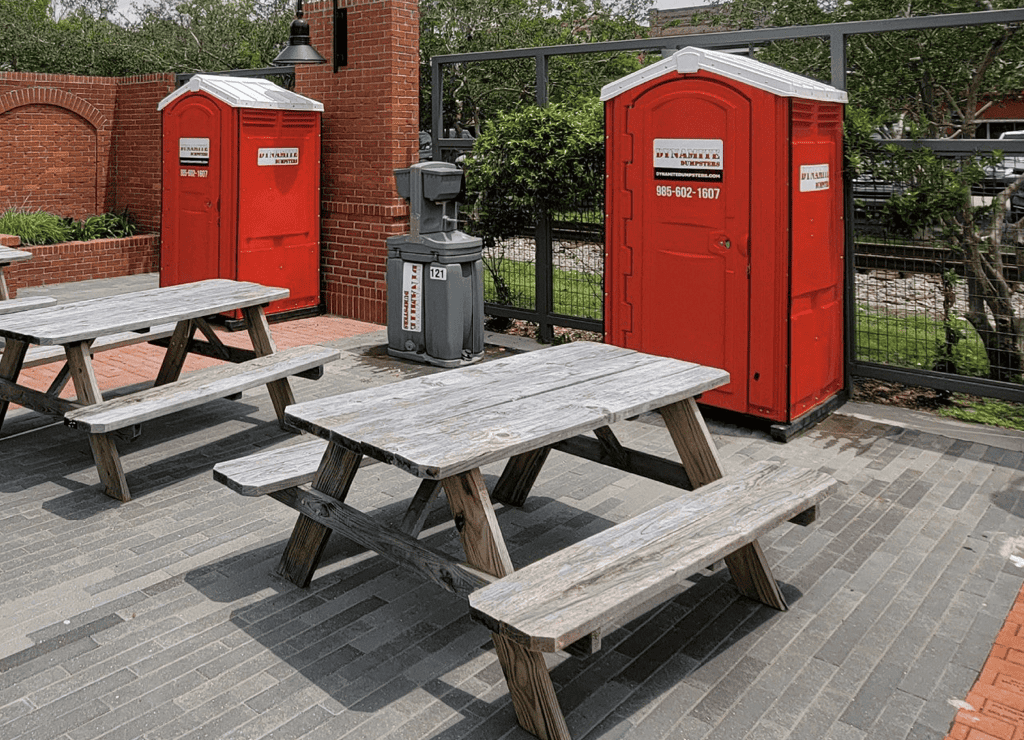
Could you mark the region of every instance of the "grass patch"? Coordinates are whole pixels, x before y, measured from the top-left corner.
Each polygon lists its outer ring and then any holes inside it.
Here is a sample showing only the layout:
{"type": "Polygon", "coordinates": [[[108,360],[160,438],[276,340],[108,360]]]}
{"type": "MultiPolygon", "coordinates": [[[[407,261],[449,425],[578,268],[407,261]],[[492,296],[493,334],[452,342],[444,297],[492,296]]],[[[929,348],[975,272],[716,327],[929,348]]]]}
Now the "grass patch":
{"type": "MultiPolygon", "coordinates": [[[[925,316],[895,316],[872,313],[858,307],[857,318],[856,350],[858,359],[909,368],[940,369],[945,360],[945,328],[942,322],[925,316]]],[[[943,405],[930,409],[939,416],[968,422],[1024,431],[1024,404],[955,393],[943,405]]],[[[974,328],[965,319],[955,319],[950,325],[958,340],[951,348],[949,356],[959,375],[974,377],[988,377],[989,362],[983,345],[974,328]]]]}
{"type": "Polygon", "coordinates": [[[989,364],[983,343],[970,323],[963,319],[953,319],[950,327],[957,341],[946,347],[946,331],[942,322],[922,315],[899,316],[873,313],[858,306],[857,313],[855,344],[858,360],[911,368],[948,371],[950,361],[958,374],[973,377],[988,377],[989,364]]]}
{"type": "MultiPolygon", "coordinates": [[[[506,259],[485,259],[484,282],[484,301],[531,310],[536,307],[535,280],[535,263],[506,259]],[[511,294],[502,298],[495,284],[495,273],[511,294]]],[[[603,283],[601,274],[562,270],[553,268],[553,313],[574,317],[603,319],[603,283]]]]}
{"type": "Polygon", "coordinates": [[[988,399],[960,394],[954,394],[950,401],[950,405],[937,410],[938,415],[962,421],[995,426],[1022,431],[1024,431],[1024,405],[1016,403],[992,399],[988,399]]]}

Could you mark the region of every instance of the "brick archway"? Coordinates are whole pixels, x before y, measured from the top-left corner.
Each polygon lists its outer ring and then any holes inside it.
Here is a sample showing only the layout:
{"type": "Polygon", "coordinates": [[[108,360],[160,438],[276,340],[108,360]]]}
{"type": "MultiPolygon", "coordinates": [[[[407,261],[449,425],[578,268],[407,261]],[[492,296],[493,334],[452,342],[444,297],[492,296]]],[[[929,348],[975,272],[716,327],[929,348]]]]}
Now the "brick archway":
{"type": "Polygon", "coordinates": [[[29,105],[41,105],[52,106],[65,109],[74,113],[87,121],[97,132],[109,130],[109,120],[98,109],[87,101],[63,90],[52,88],[35,87],[13,91],[0,96],[0,116],[17,108],[29,105]]]}
{"type": "Polygon", "coordinates": [[[11,207],[47,210],[63,216],[81,218],[104,211],[101,183],[105,182],[111,135],[109,118],[88,101],[60,89],[40,87],[9,92],[0,96],[0,156],[11,184],[16,180],[20,196],[16,203],[0,196],[0,209],[11,207]]]}

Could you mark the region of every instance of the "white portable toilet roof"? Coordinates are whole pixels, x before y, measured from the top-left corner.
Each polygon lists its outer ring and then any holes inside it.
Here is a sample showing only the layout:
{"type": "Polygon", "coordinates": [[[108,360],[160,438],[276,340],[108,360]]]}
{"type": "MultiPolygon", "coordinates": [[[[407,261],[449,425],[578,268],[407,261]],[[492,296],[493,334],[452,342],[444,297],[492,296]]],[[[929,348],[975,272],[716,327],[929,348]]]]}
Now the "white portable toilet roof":
{"type": "Polygon", "coordinates": [[[848,100],[847,92],[837,88],[740,55],[698,48],[690,46],[679,50],[670,57],[635,72],[607,85],[602,88],[600,99],[606,101],[642,84],[659,77],[675,73],[680,75],[693,74],[703,70],[761,89],[782,97],[792,97],[845,104],[848,100]]]}
{"type": "Polygon", "coordinates": [[[324,111],[324,105],[319,102],[285,89],[263,78],[245,78],[216,75],[196,74],[184,85],[164,98],[157,107],[161,110],[179,97],[192,92],[205,92],[232,107],[239,108],[253,108],[287,110],[324,111]]]}

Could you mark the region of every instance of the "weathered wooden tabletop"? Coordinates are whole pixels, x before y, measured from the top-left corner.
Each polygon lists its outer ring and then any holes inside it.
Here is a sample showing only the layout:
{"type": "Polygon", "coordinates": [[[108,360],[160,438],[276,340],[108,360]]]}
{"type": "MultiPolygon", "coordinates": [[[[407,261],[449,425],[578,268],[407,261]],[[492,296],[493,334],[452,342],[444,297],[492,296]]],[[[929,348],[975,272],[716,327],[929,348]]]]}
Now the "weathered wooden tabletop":
{"type": "Polygon", "coordinates": [[[0,246],[0,267],[16,262],[32,258],[32,253],[4,246],[0,246]]]}
{"type": "Polygon", "coordinates": [[[0,317],[0,335],[38,345],[58,345],[89,340],[103,335],[146,328],[160,324],[207,316],[231,310],[266,304],[288,296],[288,289],[222,279],[212,279],[199,282],[147,290],[28,310],[0,317]]]}
{"type": "Polygon", "coordinates": [[[555,442],[682,400],[729,382],[727,371],[603,344],[577,342],[374,388],[298,404],[288,408],[286,418],[294,425],[357,452],[394,465],[422,478],[440,479],[555,442]]]}

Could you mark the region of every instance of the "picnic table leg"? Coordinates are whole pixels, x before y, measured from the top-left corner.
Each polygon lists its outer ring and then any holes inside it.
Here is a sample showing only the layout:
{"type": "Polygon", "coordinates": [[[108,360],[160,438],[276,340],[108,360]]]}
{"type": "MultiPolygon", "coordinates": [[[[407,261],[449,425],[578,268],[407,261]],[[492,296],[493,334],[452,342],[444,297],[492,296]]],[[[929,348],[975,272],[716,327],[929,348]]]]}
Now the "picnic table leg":
{"type": "Polygon", "coordinates": [[[179,377],[189,350],[189,346],[196,329],[195,323],[189,319],[178,321],[171,337],[155,382],[156,387],[176,381],[179,377]]]}
{"type": "Polygon", "coordinates": [[[423,527],[428,514],[430,505],[442,488],[439,480],[423,479],[409,506],[400,526],[400,530],[412,537],[418,537],[423,527]]]}
{"type": "Polygon", "coordinates": [[[544,447],[516,455],[509,459],[499,479],[494,488],[492,499],[507,505],[520,507],[524,505],[525,501],[537,478],[550,452],[550,447],[544,447]]]}
{"type": "MultiPolygon", "coordinates": [[[[259,305],[242,309],[254,351],[257,356],[263,356],[273,354],[276,349],[263,308],[259,305]]],[[[285,429],[291,428],[285,422],[284,410],[287,406],[295,403],[294,396],[287,377],[267,383],[267,388],[281,427],[285,429]]]]}
{"type": "MultiPolygon", "coordinates": [[[[27,353],[28,346],[26,342],[9,339],[4,346],[2,355],[0,355],[0,379],[15,383],[19,375],[27,353]]],[[[10,404],[9,400],[1,400],[0,405],[0,427],[1,429],[10,404]]]]}
{"type": "MultiPolygon", "coordinates": [[[[115,443],[111,435],[90,433],[88,437],[101,482],[107,495],[125,503],[131,499],[127,482],[115,443]]],[[[85,405],[95,404],[102,401],[102,395],[94,374],[91,359],[90,342],[80,342],[65,347],[68,366],[75,389],[78,402],[85,405]]]]}
{"type": "Polygon", "coordinates": [[[5,277],[3,271],[3,265],[0,265],[0,300],[9,300],[11,297],[5,277]]]}
{"type": "MultiPolygon", "coordinates": [[[[331,529],[304,514],[300,514],[278,566],[276,572],[301,588],[308,587],[331,534],[331,529]]],[[[345,500],[362,458],[361,454],[329,444],[325,452],[313,484],[314,488],[340,502],[345,500]]]]}
{"type": "MultiPolygon", "coordinates": [[[[497,655],[508,685],[518,722],[524,729],[543,740],[571,740],[570,735],[542,654],[511,642],[496,633],[492,633],[497,655]]],[[[468,564],[492,575],[502,577],[514,571],[479,468],[441,480],[466,554],[468,564]]]]}
{"type": "MultiPolygon", "coordinates": [[[[695,489],[723,477],[721,462],[715,446],[695,400],[691,398],[671,404],[660,409],[682,464],[695,489]]],[[[779,610],[789,609],[758,543],[756,540],[724,558],[735,584],[742,594],[779,610]]]]}

